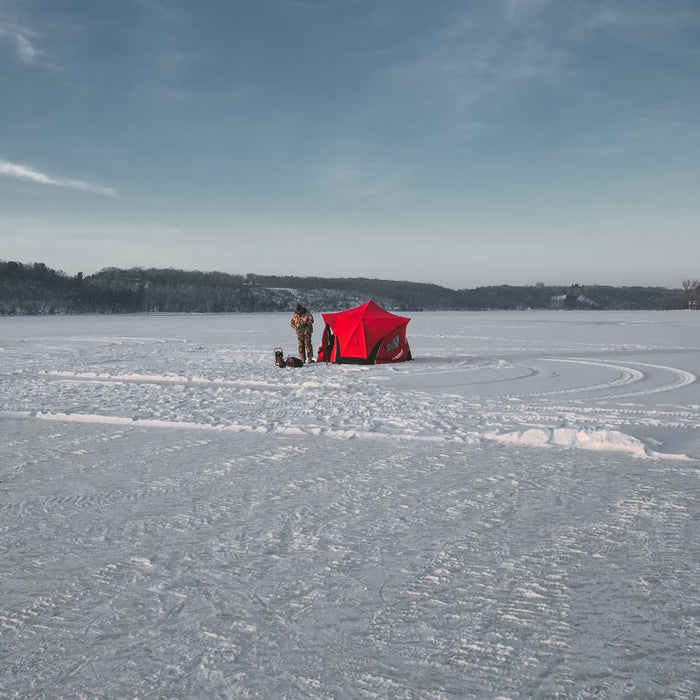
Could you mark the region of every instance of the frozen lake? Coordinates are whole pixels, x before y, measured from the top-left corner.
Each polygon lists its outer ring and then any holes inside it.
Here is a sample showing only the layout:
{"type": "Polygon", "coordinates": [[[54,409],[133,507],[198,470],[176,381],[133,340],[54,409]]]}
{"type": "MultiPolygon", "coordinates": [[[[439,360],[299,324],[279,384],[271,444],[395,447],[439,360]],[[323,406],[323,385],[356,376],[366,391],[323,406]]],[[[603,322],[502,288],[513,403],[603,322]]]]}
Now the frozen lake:
{"type": "Polygon", "coordinates": [[[287,315],[55,317],[0,319],[0,694],[4,697],[440,698],[605,697],[694,698],[700,694],[700,383],[700,313],[689,312],[414,313],[407,332],[415,362],[369,367],[316,365],[280,370],[273,364],[273,346],[296,350],[287,315]]]}

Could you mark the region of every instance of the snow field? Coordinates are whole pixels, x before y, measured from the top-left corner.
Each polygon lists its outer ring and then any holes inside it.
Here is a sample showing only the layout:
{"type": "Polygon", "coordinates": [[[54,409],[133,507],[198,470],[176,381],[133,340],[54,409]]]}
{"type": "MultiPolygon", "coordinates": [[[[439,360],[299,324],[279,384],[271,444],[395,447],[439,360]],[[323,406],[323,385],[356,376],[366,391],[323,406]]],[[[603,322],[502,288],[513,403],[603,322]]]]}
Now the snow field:
{"type": "MultiPolygon", "coordinates": [[[[436,331],[413,338],[417,361],[400,365],[371,367],[311,365],[296,373],[276,368],[270,360],[276,323],[283,326],[284,316],[184,317],[118,317],[111,320],[118,328],[133,326],[134,336],[72,333],[78,320],[35,319],[35,329],[47,324],[58,325],[66,334],[21,341],[4,349],[3,406],[7,415],[28,413],[37,418],[117,423],[130,420],[143,425],[180,426],[263,432],[449,441],[473,444],[488,441],[623,451],[639,456],[700,457],[698,375],[700,367],[697,348],[671,342],[668,347],[659,347],[660,340],[695,340],[687,329],[700,331],[692,314],[670,314],[671,323],[658,329],[660,314],[628,315],[636,320],[588,323],[589,343],[579,342],[581,321],[569,321],[570,316],[550,314],[525,326],[502,324],[493,339],[481,335],[445,338],[436,331]],[[625,342],[626,335],[638,336],[641,325],[649,336],[647,346],[625,342]],[[614,343],[593,342],[601,328],[620,338],[614,343]],[[538,334],[528,350],[520,336],[532,334],[534,326],[538,334]],[[160,338],[149,334],[159,324],[164,332],[160,338]],[[503,337],[507,331],[518,336],[510,343],[503,337]]],[[[416,317],[416,325],[450,326],[475,316],[496,325],[500,315],[439,314],[416,317]]],[[[588,313],[583,318],[598,319],[607,315],[588,313]]]]}
{"type": "Polygon", "coordinates": [[[0,561],[0,695],[8,697],[276,697],[355,698],[608,697],[691,698],[700,695],[698,450],[700,314],[417,314],[408,329],[416,362],[388,367],[311,366],[287,371],[274,367],[271,348],[284,342],[287,318],[280,316],[7,319],[0,354],[0,561]]]}
{"type": "Polygon", "coordinates": [[[303,439],[245,433],[225,433],[11,420],[6,423],[11,465],[3,474],[2,556],[5,563],[0,619],[5,645],[0,688],[6,696],[39,697],[59,691],[61,696],[380,697],[545,697],[593,694],[691,698],[697,691],[698,627],[697,470],[686,462],[642,460],[573,451],[541,451],[523,447],[457,446],[444,453],[433,444],[303,439]]]}

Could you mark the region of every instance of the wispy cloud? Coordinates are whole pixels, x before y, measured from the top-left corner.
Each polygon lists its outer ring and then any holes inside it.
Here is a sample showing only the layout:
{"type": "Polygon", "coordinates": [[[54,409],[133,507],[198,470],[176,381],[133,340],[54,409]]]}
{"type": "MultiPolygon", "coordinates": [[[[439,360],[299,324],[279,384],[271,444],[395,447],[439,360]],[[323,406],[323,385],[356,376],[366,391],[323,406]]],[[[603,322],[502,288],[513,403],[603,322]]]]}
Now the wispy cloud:
{"type": "MultiPolygon", "coordinates": [[[[654,112],[642,113],[634,118],[576,135],[565,144],[565,148],[579,158],[583,155],[600,158],[618,158],[624,154],[637,153],[642,154],[663,153],[667,156],[681,152],[692,158],[697,151],[697,126],[694,121],[683,116],[675,114],[671,109],[660,109],[654,112]]],[[[661,161],[657,161],[658,170],[662,167],[661,161]]]]}
{"type": "Polygon", "coordinates": [[[25,165],[14,163],[0,159],[0,175],[4,175],[18,179],[32,182],[40,184],[69,188],[86,192],[96,193],[111,196],[116,196],[116,192],[114,188],[101,186],[83,181],[71,179],[54,177],[35,170],[25,165]]]}
{"type": "Polygon", "coordinates": [[[607,29],[645,32],[650,31],[657,33],[661,30],[673,30],[686,28],[693,25],[697,26],[700,19],[697,9],[690,3],[686,6],[682,3],[674,7],[665,2],[653,2],[636,4],[626,3],[616,0],[592,7],[588,21],[588,25],[594,29],[607,29]]]}
{"type": "MultiPolygon", "coordinates": [[[[595,0],[565,3],[555,0],[485,0],[481,2],[464,3],[458,8],[444,13],[432,28],[418,34],[409,42],[397,45],[383,74],[381,88],[387,93],[386,87],[424,96],[424,102],[432,105],[434,118],[440,118],[446,133],[477,135],[497,125],[496,119],[507,116],[510,110],[523,95],[531,95],[542,104],[542,99],[563,100],[581,99],[582,104],[590,98],[590,90],[604,91],[609,84],[607,74],[596,80],[595,71],[600,70],[602,52],[610,57],[610,75],[634,71],[620,57],[617,36],[627,39],[626,51],[641,47],[638,62],[626,57],[628,64],[642,66],[651,45],[658,55],[688,52],[688,41],[673,41],[672,34],[684,27],[700,27],[700,14],[691,0],[678,0],[673,13],[664,0],[640,0],[635,4],[622,0],[595,0]]],[[[690,58],[696,60],[697,50],[690,58]]]]}
{"type": "Polygon", "coordinates": [[[346,158],[341,158],[327,165],[317,173],[319,184],[327,189],[348,197],[363,199],[393,199],[397,197],[401,197],[409,171],[405,168],[391,163],[369,158],[363,160],[360,156],[346,158]]]}
{"type": "Polygon", "coordinates": [[[26,64],[32,64],[37,62],[38,56],[38,51],[32,39],[32,32],[23,27],[18,26],[7,23],[0,22],[0,43],[6,43],[10,45],[19,61],[26,64]]]}
{"type": "Polygon", "coordinates": [[[448,129],[470,136],[481,133],[489,128],[491,110],[500,109],[510,96],[524,86],[554,83],[560,80],[567,67],[568,57],[557,39],[559,27],[547,11],[550,0],[494,0],[445,13],[433,29],[417,35],[413,41],[400,45],[394,53],[384,80],[424,96],[426,102],[435,105],[434,114],[440,114],[448,129]]]}

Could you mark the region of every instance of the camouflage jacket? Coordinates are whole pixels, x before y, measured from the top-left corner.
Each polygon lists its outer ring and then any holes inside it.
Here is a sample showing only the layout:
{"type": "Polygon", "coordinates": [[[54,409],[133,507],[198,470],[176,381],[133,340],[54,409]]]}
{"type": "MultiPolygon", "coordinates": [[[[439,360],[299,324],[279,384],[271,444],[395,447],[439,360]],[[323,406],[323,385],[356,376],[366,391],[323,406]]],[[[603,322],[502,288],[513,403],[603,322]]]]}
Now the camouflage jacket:
{"type": "Polygon", "coordinates": [[[293,329],[297,331],[306,329],[311,330],[313,326],[314,319],[311,313],[307,311],[306,313],[295,312],[292,317],[290,325],[293,329]]]}

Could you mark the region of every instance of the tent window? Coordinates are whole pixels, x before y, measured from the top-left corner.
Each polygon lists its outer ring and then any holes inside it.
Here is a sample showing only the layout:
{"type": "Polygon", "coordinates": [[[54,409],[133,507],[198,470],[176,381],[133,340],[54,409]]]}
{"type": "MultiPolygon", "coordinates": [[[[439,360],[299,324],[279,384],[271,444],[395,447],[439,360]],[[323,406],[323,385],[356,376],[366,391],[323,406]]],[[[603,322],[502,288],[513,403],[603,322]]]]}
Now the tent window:
{"type": "Polygon", "coordinates": [[[397,335],[390,341],[387,344],[386,349],[390,351],[395,349],[398,348],[399,344],[399,336],[397,335]]]}

